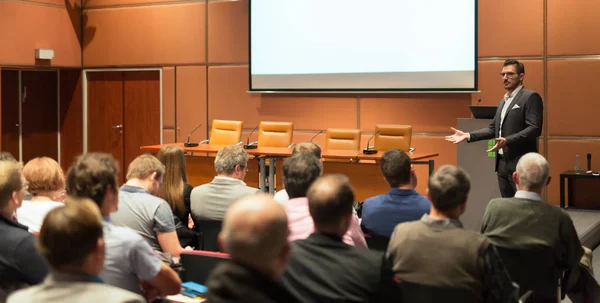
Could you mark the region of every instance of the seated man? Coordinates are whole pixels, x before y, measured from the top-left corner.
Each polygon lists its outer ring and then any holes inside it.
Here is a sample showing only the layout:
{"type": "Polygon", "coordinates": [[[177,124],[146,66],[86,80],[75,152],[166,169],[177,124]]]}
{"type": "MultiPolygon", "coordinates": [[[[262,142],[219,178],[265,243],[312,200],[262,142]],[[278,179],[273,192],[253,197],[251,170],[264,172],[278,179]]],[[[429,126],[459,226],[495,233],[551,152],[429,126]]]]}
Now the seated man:
{"type": "Polygon", "coordinates": [[[218,221],[222,220],[228,207],[234,202],[242,198],[259,192],[259,189],[248,187],[243,181],[247,173],[248,156],[246,152],[242,147],[235,145],[230,145],[222,148],[217,154],[214,164],[217,175],[212,182],[193,188],[191,195],[191,212],[194,219],[199,220],[214,220],[218,221]]]}
{"type": "MultiPolygon", "coordinates": [[[[296,144],[292,152],[292,155],[299,153],[310,153],[314,154],[317,158],[321,159],[321,149],[315,142],[309,141],[311,142],[303,142],[296,144]]],[[[287,190],[283,189],[275,193],[274,198],[277,202],[284,204],[289,200],[289,196],[286,191],[287,190]]]]}
{"type": "Polygon", "coordinates": [[[503,266],[495,249],[483,235],[463,229],[459,218],[466,210],[466,202],[470,188],[470,181],[466,172],[456,166],[444,165],[430,177],[428,185],[428,197],[432,204],[429,215],[425,213],[421,220],[402,223],[396,226],[388,247],[387,255],[392,264],[395,280],[434,287],[465,290],[473,294],[473,300],[484,302],[509,302],[514,290],[512,284],[503,266]]]}
{"type": "Polygon", "coordinates": [[[229,253],[232,260],[221,262],[212,272],[207,282],[208,292],[206,296],[207,301],[221,303],[252,303],[259,302],[264,303],[295,302],[290,293],[283,288],[279,281],[282,274],[286,267],[289,254],[288,229],[286,215],[282,207],[267,195],[259,194],[246,197],[230,206],[224,218],[223,229],[219,235],[219,243],[223,251],[229,253]]]}
{"type": "Polygon", "coordinates": [[[77,158],[67,172],[67,187],[70,195],[81,198],[89,198],[97,204],[103,217],[103,226],[104,240],[106,248],[105,265],[100,277],[108,284],[122,288],[142,295],[142,285],[148,299],[156,295],[162,296],[176,294],[180,292],[181,281],[177,273],[166,264],[161,262],[146,240],[132,229],[113,225],[110,220],[110,214],[118,210],[119,202],[119,196],[117,183],[119,170],[117,163],[110,154],[98,153],[87,153],[77,158]]]}
{"type": "Polygon", "coordinates": [[[29,285],[37,284],[43,281],[48,272],[48,266],[42,255],[39,252],[35,245],[35,236],[28,232],[26,226],[20,224],[11,218],[17,208],[21,206],[27,185],[22,173],[20,164],[15,161],[6,160],[0,162],[0,292],[9,293],[19,288],[29,285]]]}
{"type": "Polygon", "coordinates": [[[315,232],[306,239],[292,242],[292,248],[288,267],[283,277],[283,284],[302,302],[389,302],[391,293],[394,287],[391,270],[385,262],[383,253],[362,248],[353,247],[343,243],[342,236],[346,233],[354,218],[353,210],[354,192],[348,178],[342,175],[330,175],[318,178],[311,186],[307,194],[310,213],[314,222],[315,232]]]}
{"type": "Polygon", "coordinates": [[[116,287],[103,284],[97,275],[101,272],[104,266],[105,248],[103,238],[103,229],[100,214],[96,206],[90,201],[68,201],[72,198],[67,198],[66,206],[53,209],[48,213],[43,222],[38,241],[40,249],[52,267],[51,272],[41,285],[35,286],[13,293],[8,299],[8,303],[35,302],[129,302],[145,302],[144,298],[134,293],[116,287]]]}
{"type": "MultiPolygon", "coordinates": [[[[311,184],[321,175],[322,169],[322,162],[311,153],[298,153],[284,160],[283,167],[283,179],[285,187],[290,199],[285,205],[290,231],[289,241],[293,241],[308,238],[314,231],[314,223],[309,211],[309,203],[306,194],[311,184]]],[[[357,216],[353,214],[350,226],[343,237],[343,241],[349,245],[363,247],[367,247],[366,241],[359,224],[357,216]]]]}
{"type": "Polygon", "coordinates": [[[424,214],[428,214],[431,204],[427,198],[421,195],[414,190],[413,182],[416,178],[414,170],[412,169],[410,157],[402,151],[397,149],[392,149],[385,152],[382,157],[380,163],[381,170],[384,177],[391,189],[388,193],[366,199],[363,204],[361,226],[364,231],[372,234],[386,237],[390,237],[396,225],[400,223],[419,220],[424,214]]]}
{"type": "Polygon", "coordinates": [[[500,198],[491,200],[485,210],[481,231],[495,246],[516,249],[526,249],[537,246],[550,247],[554,249],[557,268],[566,269],[574,269],[573,274],[576,270],[584,252],[571,218],[564,210],[546,203],[542,197],[543,190],[550,181],[550,168],[546,159],[538,153],[529,153],[519,158],[513,178],[518,190],[513,198],[500,198]]]}
{"type": "Polygon", "coordinates": [[[171,254],[171,256],[178,257],[183,249],[180,244],[176,232],[172,210],[166,201],[156,196],[160,188],[165,170],[164,166],[158,159],[151,155],[140,155],[129,164],[127,175],[127,182],[119,189],[119,206],[117,211],[111,214],[111,218],[115,225],[129,227],[145,238],[153,249],[171,254]]]}

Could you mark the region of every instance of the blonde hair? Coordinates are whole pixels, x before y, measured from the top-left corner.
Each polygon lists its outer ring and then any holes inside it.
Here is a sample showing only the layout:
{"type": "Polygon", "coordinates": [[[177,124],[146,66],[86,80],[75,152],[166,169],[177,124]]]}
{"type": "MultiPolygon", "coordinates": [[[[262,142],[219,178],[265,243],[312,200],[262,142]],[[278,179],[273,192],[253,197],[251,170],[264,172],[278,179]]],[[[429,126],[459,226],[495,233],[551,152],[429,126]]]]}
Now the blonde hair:
{"type": "Polygon", "coordinates": [[[22,189],[24,185],[21,176],[21,163],[13,161],[0,161],[0,209],[4,209],[9,202],[12,196],[13,192],[18,191],[22,189]]]}
{"type": "Polygon", "coordinates": [[[134,179],[144,179],[151,175],[151,174],[155,172],[157,173],[156,178],[160,178],[165,172],[165,166],[155,157],[149,154],[145,154],[137,157],[130,163],[128,169],[126,177],[127,180],[134,179]]]}
{"type": "Polygon", "coordinates": [[[38,157],[29,161],[23,168],[23,175],[29,184],[29,192],[35,196],[42,192],[55,191],[65,189],[65,177],[62,169],[54,159],[47,157],[38,157]]]}
{"type": "Polygon", "coordinates": [[[183,216],[185,212],[184,197],[184,185],[187,181],[185,165],[185,157],[183,149],[181,147],[174,145],[169,145],[161,148],[157,156],[158,160],[165,166],[165,173],[163,179],[163,183],[159,191],[159,197],[167,201],[173,211],[178,215],[183,216]]]}

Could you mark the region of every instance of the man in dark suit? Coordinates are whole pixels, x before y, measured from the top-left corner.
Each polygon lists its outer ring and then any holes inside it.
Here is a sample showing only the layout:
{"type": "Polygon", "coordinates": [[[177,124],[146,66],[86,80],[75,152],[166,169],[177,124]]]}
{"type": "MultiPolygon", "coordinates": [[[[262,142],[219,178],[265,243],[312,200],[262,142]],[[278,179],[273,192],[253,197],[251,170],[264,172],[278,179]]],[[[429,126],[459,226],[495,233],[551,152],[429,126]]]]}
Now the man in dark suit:
{"type": "Polygon", "coordinates": [[[348,245],[342,241],[342,237],[350,226],[353,216],[352,206],[354,199],[354,193],[348,178],[342,175],[330,175],[318,178],[308,190],[309,210],[315,224],[315,232],[306,239],[292,242],[290,259],[283,277],[283,284],[300,302],[384,302],[390,298],[393,283],[391,269],[386,264],[382,253],[348,245]]]}
{"type": "Polygon", "coordinates": [[[499,186],[502,197],[513,197],[516,191],[516,186],[512,178],[517,163],[522,155],[531,152],[538,152],[538,139],[542,132],[543,114],[543,103],[540,95],[523,87],[523,82],[525,71],[523,64],[516,60],[505,60],[501,74],[503,81],[503,85],[507,92],[500,102],[494,118],[489,127],[468,133],[452,128],[455,134],[445,137],[448,142],[459,143],[464,141],[473,142],[495,138],[496,144],[487,152],[497,152],[496,161],[496,168],[499,186]]]}

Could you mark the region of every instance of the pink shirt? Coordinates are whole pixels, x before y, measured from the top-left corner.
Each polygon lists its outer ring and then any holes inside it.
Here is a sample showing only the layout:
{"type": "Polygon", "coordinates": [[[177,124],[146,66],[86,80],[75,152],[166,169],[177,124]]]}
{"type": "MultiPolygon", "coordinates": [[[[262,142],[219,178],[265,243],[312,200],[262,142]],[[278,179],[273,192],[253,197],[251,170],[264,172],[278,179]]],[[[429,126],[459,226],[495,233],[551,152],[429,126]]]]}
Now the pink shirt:
{"type": "MultiPolygon", "coordinates": [[[[285,205],[290,233],[288,240],[291,241],[305,239],[314,232],[314,223],[309,211],[308,203],[308,199],[304,197],[300,198],[290,199],[285,205]]],[[[354,215],[347,233],[343,237],[343,242],[349,245],[359,247],[367,247],[366,241],[358,220],[358,216],[354,215]]]]}

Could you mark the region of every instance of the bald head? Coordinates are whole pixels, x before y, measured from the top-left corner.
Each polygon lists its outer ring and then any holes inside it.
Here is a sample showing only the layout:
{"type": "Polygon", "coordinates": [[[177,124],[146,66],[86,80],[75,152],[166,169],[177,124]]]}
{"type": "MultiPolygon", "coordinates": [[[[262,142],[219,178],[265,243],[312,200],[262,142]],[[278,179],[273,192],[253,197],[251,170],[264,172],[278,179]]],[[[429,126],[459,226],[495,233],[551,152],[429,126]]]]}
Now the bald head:
{"type": "Polygon", "coordinates": [[[225,251],[230,254],[233,260],[262,272],[274,278],[278,278],[282,274],[286,264],[289,248],[287,239],[289,234],[287,218],[285,211],[281,205],[273,200],[271,196],[263,194],[257,194],[245,198],[231,205],[226,212],[221,233],[219,237],[220,242],[225,251]]]}
{"type": "Polygon", "coordinates": [[[528,153],[520,158],[517,164],[515,181],[521,190],[530,191],[540,193],[549,180],[550,169],[549,164],[543,156],[537,153],[528,153]]]}
{"type": "Polygon", "coordinates": [[[348,218],[352,213],[352,208],[355,196],[353,188],[349,180],[346,176],[339,174],[332,174],[321,177],[314,182],[309,189],[307,195],[309,202],[309,210],[314,222],[316,229],[322,231],[326,230],[339,232],[343,235],[349,226],[344,227],[348,218]]]}

